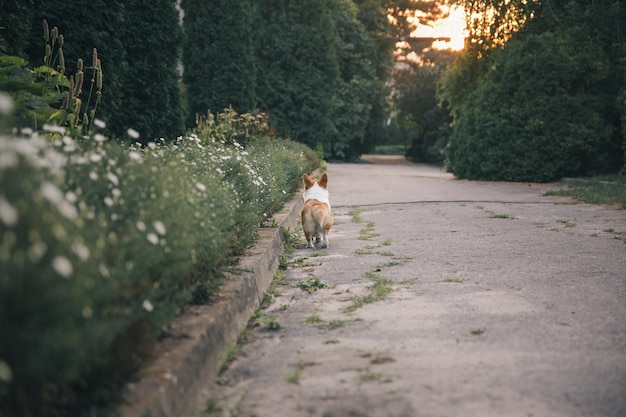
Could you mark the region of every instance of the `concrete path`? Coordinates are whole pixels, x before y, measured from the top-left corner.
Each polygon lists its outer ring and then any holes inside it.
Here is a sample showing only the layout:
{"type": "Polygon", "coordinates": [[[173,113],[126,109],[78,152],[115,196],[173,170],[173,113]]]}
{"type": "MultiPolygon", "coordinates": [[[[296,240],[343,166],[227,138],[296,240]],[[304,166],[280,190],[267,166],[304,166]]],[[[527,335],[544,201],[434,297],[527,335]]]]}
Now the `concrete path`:
{"type": "Polygon", "coordinates": [[[626,211],[572,203],[566,199],[542,196],[547,185],[459,181],[437,168],[408,164],[329,164],[331,201],[336,223],[330,234],[330,250],[303,250],[305,240],[291,255],[271,305],[259,314],[234,362],[214,381],[205,381],[208,394],[205,416],[280,417],[492,417],[514,416],[527,417],[626,416],[626,211]]]}

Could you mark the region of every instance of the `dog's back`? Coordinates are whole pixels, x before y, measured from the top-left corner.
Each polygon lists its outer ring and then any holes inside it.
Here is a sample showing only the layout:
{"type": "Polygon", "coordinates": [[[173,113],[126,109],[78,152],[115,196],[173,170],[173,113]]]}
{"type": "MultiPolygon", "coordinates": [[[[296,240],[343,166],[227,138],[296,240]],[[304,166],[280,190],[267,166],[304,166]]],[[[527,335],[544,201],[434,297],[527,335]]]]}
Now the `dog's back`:
{"type": "Polygon", "coordinates": [[[334,222],[331,211],[327,188],[328,180],[326,172],[320,179],[316,181],[311,179],[306,173],[303,176],[305,187],[304,199],[305,201],[301,214],[301,221],[304,233],[307,240],[307,248],[311,248],[315,247],[313,239],[321,239],[322,243],[322,247],[329,247],[328,236],[329,231],[334,222]]]}

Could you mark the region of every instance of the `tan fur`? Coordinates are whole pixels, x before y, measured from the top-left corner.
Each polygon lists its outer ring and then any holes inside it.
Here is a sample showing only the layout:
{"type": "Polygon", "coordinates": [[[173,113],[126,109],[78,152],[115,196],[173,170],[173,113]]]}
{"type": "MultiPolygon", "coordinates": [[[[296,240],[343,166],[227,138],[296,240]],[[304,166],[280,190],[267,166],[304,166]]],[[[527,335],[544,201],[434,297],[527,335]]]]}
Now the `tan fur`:
{"type": "MultiPolygon", "coordinates": [[[[301,212],[301,221],[307,242],[307,248],[315,248],[313,241],[314,237],[319,244],[321,239],[321,248],[329,248],[328,234],[334,222],[330,207],[324,202],[314,199],[306,201],[301,212]]],[[[310,189],[316,183],[324,189],[327,189],[328,183],[328,177],[326,173],[318,180],[313,180],[306,174],[303,175],[305,190],[305,199],[306,197],[306,190],[310,189]]]]}

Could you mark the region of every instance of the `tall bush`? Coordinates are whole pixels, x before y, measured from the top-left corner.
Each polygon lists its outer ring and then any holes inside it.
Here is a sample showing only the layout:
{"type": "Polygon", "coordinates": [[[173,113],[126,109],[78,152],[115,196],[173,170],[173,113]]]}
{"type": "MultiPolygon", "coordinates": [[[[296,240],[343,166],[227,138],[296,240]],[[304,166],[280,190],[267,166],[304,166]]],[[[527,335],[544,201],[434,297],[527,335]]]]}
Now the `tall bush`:
{"type": "Polygon", "coordinates": [[[620,154],[616,136],[605,118],[608,110],[606,97],[598,93],[597,86],[606,80],[607,58],[594,44],[559,33],[546,32],[539,34],[528,33],[510,40],[501,55],[493,63],[495,69],[488,73],[483,82],[468,98],[450,141],[449,154],[449,170],[459,177],[522,181],[549,181],[567,175],[581,175],[617,169],[614,156],[620,154]]]}
{"type": "MultiPolygon", "coordinates": [[[[259,223],[283,205],[300,183],[301,174],[314,169],[303,145],[277,139],[247,138],[248,146],[226,143],[216,136],[191,134],[169,143],[160,140],[143,145],[124,146],[99,134],[77,141],[55,129],[44,136],[26,131],[26,137],[0,136],[0,270],[0,399],[0,414],[7,417],[57,415],[92,415],[97,408],[110,406],[119,387],[143,363],[150,346],[177,313],[190,302],[206,302],[221,281],[221,269],[232,255],[241,253],[254,240],[259,223]]],[[[226,135],[245,138],[248,126],[243,122],[226,135]]]]}
{"type": "Polygon", "coordinates": [[[121,86],[122,102],[121,112],[112,121],[123,129],[132,128],[140,133],[139,141],[145,144],[158,138],[174,138],[184,133],[184,117],[181,103],[178,68],[182,43],[182,32],[179,23],[179,14],[176,8],[177,0],[128,0],[124,6],[124,25],[115,29],[119,33],[127,60],[127,70],[122,78],[121,86]]]}
{"type": "Polygon", "coordinates": [[[127,62],[128,58],[121,38],[123,29],[127,23],[124,14],[125,2],[120,0],[79,0],[71,2],[59,0],[33,0],[31,12],[33,17],[29,45],[26,51],[29,64],[36,67],[43,63],[44,40],[41,22],[47,20],[50,28],[57,27],[65,38],[64,50],[67,61],[66,74],[74,74],[77,70],[77,59],[82,57],[87,65],[91,63],[92,51],[96,47],[106,79],[106,87],[102,92],[102,100],[98,113],[100,118],[106,121],[110,132],[117,136],[123,136],[128,126],[118,123],[119,117],[125,113],[123,98],[123,84],[128,68],[127,62]]]}
{"type": "Polygon", "coordinates": [[[591,5],[586,1],[569,0],[550,5],[510,2],[504,7],[514,9],[502,14],[501,19],[517,15],[518,23],[513,30],[506,32],[504,23],[482,29],[496,37],[474,36],[475,43],[484,38],[482,45],[493,44],[489,54],[463,54],[443,80],[440,87],[440,97],[450,105],[455,121],[448,154],[449,168],[458,177],[491,179],[548,181],[567,175],[588,175],[619,170],[624,161],[623,139],[619,132],[623,129],[620,111],[619,94],[625,87],[624,66],[626,43],[622,25],[626,10],[622,2],[607,0],[591,5]],[[460,88],[466,79],[471,81],[468,89],[460,88]]]}
{"type": "Polygon", "coordinates": [[[332,98],[337,84],[338,66],[335,47],[336,43],[333,15],[333,0],[314,0],[306,2],[287,0],[262,0],[257,3],[257,23],[255,32],[257,64],[257,95],[259,108],[271,115],[274,126],[291,137],[313,148],[327,140],[333,126],[332,113],[332,98]]]}
{"type": "Polygon", "coordinates": [[[252,27],[258,23],[253,20],[253,3],[249,0],[241,0],[231,1],[223,0],[208,2],[201,0],[182,0],[181,5],[184,12],[184,24],[185,38],[183,51],[184,81],[186,89],[188,110],[187,127],[194,127],[197,115],[204,115],[209,110],[215,113],[230,106],[240,113],[252,110],[255,106],[256,67],[252,34],[252,27]]]}
{"type": "Polygon", "coordinates": [[[372,108],[372,104],[376,98],[378,87],[374,63],[370,61],[372,51],[375,47],[364,26],[358,19],[358,8],[352,1],[336,0],[334,16],[336,29],[337,57],[339,68],[339,74],[335,91],[332,98],[332,120],[333,128],[330,134],[323,143],[329,157],[337,159],[349,160],[358,158],[361,154],[373,148],[373,139],[366,137],[367,128],[372,108]]]}

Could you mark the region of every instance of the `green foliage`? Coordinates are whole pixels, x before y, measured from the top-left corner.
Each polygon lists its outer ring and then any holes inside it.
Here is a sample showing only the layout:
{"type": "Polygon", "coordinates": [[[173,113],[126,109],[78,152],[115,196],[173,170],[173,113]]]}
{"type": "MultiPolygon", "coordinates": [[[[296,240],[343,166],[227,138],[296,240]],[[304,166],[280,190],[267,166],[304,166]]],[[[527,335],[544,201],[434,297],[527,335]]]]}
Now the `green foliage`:
{"type": "MultiPolygon", "coordinates": [[[[101,68],[106,76],[106,87],[102,91],[102,101],[98,111],[98,118],[106,121],[109,133],[123,138],[128,127],[119,122],[125,111],[123,82],[127,74],[129,58],[122,40],[124,28],[131,26],[124,13],[126,2],[121,0],[78,0],[71,2],[59,0],[37,0],[32,2],[30,11],[33,23],[30,32],[23,35],[29,37],[28,46],[25,50],[26,57],[31,65],[37,66],[42,62],[44,42],[42,36],[41,23],[45,18],[51,28],[56,27],[65,37],[63,48],[67,60],[65,74],[75,74],[78,70],[77,58],[84,57],[86,66],[92,65],[93,48],[97,49],[98,57],[101,61],[101,68]]],[[[86,76],[85,85],[89,85],[90,79],[86,76]]]]}
{"type": "Polygon", "coordinates": [[[617,171],[623,163],[624,150],[619,117],[619,94],[624,88],[623,68],[626,46],[622,36],[616,43],[614,33],[620,33],[625,9],[616,2],[606,1],[602,8],[589,6],[582,2],[569,0],[556,9],[542,9],[536,18],[527,21],[524,29],[512,34],[502,49],[481,58],[464,54],[442,83],[442,98],[449,101],[456,119],[448,153],[450,171],[459,177],[519,181],[549,181],[560,177],[617,171]],[[473,68],[481,68],[469,80],[470,90],[459,89],[467,74],[473,74],[473,68]]]}
{"type": "Polygon", "coordinates": [[[0,55],[0,91],[7,91],[14,101],[15,108],[14,125],[20,128],[38,129],[49,124],[67,127],[71,136],[77,138],[91,130],[102,92],[102,67],[96,51],[92,54],[93,62],[91,66],[85,66],[82,59],[79,59],[75,75],[69,77],[65,76],[66,66],[64,51],[64,37],[55,26],[51,31],[45,19],[43,23],[45,44],[44,65],[32,69],[28,67],[26,60],[16,56],[0,55]],[[85,77],[89,77],[90,81],[85,82],[85,77]]]}
{"type": "Polygon", "coordinates": [[[33,23],[31,9],[33,4],[33,0],[0,0],[0,7],[2,13],[0,16],[0,53],[22,56],[26,47],[28,46],[28,38],[23,35],[30,32],[33,23]]]}
{"type": "Polygon", "coordinates": [[[451,120],[447,109],[439,107],[436,95],[436,86],[442,74],[458,53],[449,51],[430,51],[422,55],[422,62],[418,63],[408,61],[394,71],[394,86],[392,98],[396,112],[395,121],[398,126],[402,141],[410,146],[406,153],[409,158],[415,161],[433,163],[442,163],[445,157],[444,152],[450,133],[449,124],[451,120]]]}
{"type": "Polygon", "coordinates": [[[194,127],[197,115],[203,115],[210,111],[214,112],[230,106],[241,113],[252,110],[255,105],[255,88],[256,80],[254,51],[252,34],[253,22],[253,3],[249,0],[228,1],[224,0],[209,2],[201,0],[182,0],[181,5],[184,11],[185,46],[183,50],[184,82],[187,89],[188,111],[188,127],[194,127]]]}
{"type": "Polygon", "coordinates": [[[366,131],[372,108],[372,103],[375,99],[379,88],[374,66],[370,59],[374,45],[362,23],[358,19],[358,10],[352,1],[338,0],[335,6],[336,10],[334,14],[337,36],[337,55],[339,66],[339,76],[337,80],[337,87],[332,99],[332,108],[333,130],[323,145],[331,158],[346,160],[355,159],[373,147],[373,142],[366,137],[366,131]]]}
{"type": "MultiPolygon", "coordinates": [[[[177,68],[182,40],[175,0],[160,0],[153,2],[142,0],[102,0],[69,2],[56,0],[26,2],[20,12],[23,17],[29,16],[29,29],[20,34],[18,43],[26,46],[18,48],[9,47],[9,51],[27,58],[31,65],[39,66],[44,55],[40,22],[46,19],[51,27],[58,27],[59,32],[65,35],[64,54],[68,58],[64,75],[77,74],[80,70],[75,58],[85,56],[84,85],[84,97],[86,101],[93,82],[101,84],[86,67],[94,66],[98,58],[100,75],[104,70],[106,87],[98,94],[92,89],[91,106],[98,100],[98,118],[106,122],[108,134],[120,138],[126,138],[127,129],[132,128],[141,134],[138,140],[144,143],[163,137],[176,137],[184,132],[182,108],[180,98],[177,68]],[[95,47],[98,57],[91,58],[95,47]]],[[[90,117],[87,121],[90,125],[93,119],[82,102],[83,113],[90,117]]],[[[10,15],[8,19],[16,19],[17,15],[10,15]]]]}
{"type": "Polygon", "coordinates": [[[622,174],[587,178],[581,178],[567,182],[567,187],[557,190],[547,191],[545,195],[569,196],[586,203],[606,205],[622,209],[626,209],[626,175],[622,174]]]}
{"type": "Polygon", "coordinates": [[[302,173],[312,170],[302,145],[278,139],[249,140],[249,146],[228,146],[207,136],[188,135],[168,144],[163,141],[125,147],[99,134],[77,141],[68,136],[51,139],[34,134],[29,137],[1,137],[0,201],[0,340],[12,342],[0,344],[0,412],[3,416],[84,415],[92,407],[110,406],[111,396],[142,363],[153,341],[188,302],[205,302],[221,281],[220,269],[235,255],[251,244],[260,221],[281,207],[300,184],[302,173]]]}
{"type": "Polygon", "coordinates": [[[335,46],[334,24],[332,13],[333,0],[314,0],[306,2],[299,2],[287,0],[263,0],[257,3],[257,20],[255,29],[257,69],[257,92],[259,108],[271,115],[273,125],[276,129],[313,148],[318,144],[326,141],[332,129],[332,98],[337,84],[338,68],[335,46]]]}
{"type": "Polygon", "coordinates": [[[125,129],[132,128],[141,134],[138,141],[144,144],[160,138],[174,138],[184,133],[184,119],[179,88],[178,67],[182,43],[182,32],[179,22],[179,16],[175,0],[127,0],[123,11],[125,22],[124,26],[117,28],[127,58],[126,69],[121,80],[122,107],[112,122],[125,129]]]}

